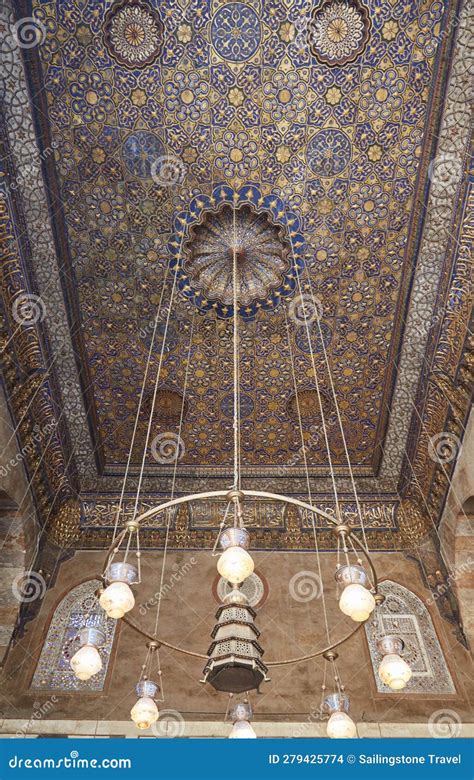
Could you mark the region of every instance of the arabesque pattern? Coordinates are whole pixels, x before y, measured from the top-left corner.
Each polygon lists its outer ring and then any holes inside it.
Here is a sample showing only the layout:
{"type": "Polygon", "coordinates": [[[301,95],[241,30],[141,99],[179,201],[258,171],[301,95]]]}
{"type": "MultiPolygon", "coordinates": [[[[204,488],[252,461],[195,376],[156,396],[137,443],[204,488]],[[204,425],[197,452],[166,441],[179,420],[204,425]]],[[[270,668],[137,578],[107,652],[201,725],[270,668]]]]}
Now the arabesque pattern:
{"type": "MultiPolygon", "coordinates": [[[[372,26],[366,47],[351,64],[329,67],[313,55],[306,39],[310,12],[297,3],[169,3],[156,9],[163,25],[163,47],[154,62],[132,70],[112,59],[103,45],[105,10],[87,2],[79,10],[68,1],[33,4],[33,14],[47,31],[39,50],[48,101],[48,113],[75,275],[78,282],[84,341],[104,462],[123,462],[134,411],[135,388],[142,374],[152,319],[170,263],[169,243],[176,214],[188,214],[197,191],[208,197],[217,184],[239,192],[256,182],[263,198],[279,198],[283,216],[295,214],[306,241],[304,282],[323,303],[323,332],[338,390],[353,461],[374,464],[381,451],[374,446],[384,429],[402,321],[397,315],[403,308],[410,269],[403,261],[413,233],[409,231],[424,138],[430,138],[431,122],[427,109],[432,96],[446,8],[439,2],[404,8],[388,3],[381,11],[375,2],[367,7],[372,26]],[[172,188],[165,187],[155,165],[161,158],[179,161],[180,178],[172,188]],[[226,28],[232,33],[232,44],[225,48],[226,28]]],[[[264,320],[273,333],[270,371],[254,371],[251,345],[253,322],[243,346],[245,392],[252,410],[243,433],[246,462],[261,465],[290,462],[298,439],[288,415],[289,392],[278,395],[290,375],[281,306],[272,311],[257,313],[259,334],[264,320]]],[[[175,302],[162,381],[174,392],[181,391],[193,310],[185,300],[175,302]]],[[[205,466],[219,451],[221,464],[228,462],[227,423],[206,418],[206,439],[186,441],[186,459],[205,466]]],[[[203,352],[196,391],[217,394],[217,410],[229,392],[203,352]]],[[[295,328],[296,366],[309,390],[311,363],[300,322],[295,328]]],[[[192,432],[205,423],[195,399],[190,399],[189,425],[192,432]]],[[[325,461],[321,441],[311,441],[310,465],[325,461]]],[[[331,439],[335,463],[344,457],[336,434],[331,439]]],[[[207,340],[215,355],[219,330],[212,325],[207,340]]]]}

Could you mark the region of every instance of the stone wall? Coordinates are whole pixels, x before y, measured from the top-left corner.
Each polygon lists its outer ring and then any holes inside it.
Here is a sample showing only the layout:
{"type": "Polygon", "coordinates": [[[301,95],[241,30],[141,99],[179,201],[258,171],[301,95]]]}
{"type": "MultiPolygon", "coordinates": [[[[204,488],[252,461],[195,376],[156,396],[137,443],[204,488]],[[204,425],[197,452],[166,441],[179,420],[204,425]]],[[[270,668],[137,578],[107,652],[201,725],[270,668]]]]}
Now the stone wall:
{"type": "Polygon", "coordinates": [[[463,629],[472,649],[474,645],[474,413],[471,411],[456,465],[439,529],[441,551],[450,572],[450,585],[455,590],[463,623],[463,629]]]}
{"type": "Polygon", "coordinates": [[[36,514],[29,488],[21,452],[14,432],[15,428],[5,398],[3,389],[0,385],[0,663],[4,656],[14,628],[20,606],[24,572],[32,565],[35,558],[37,546],[37,529],[36,514]]]}
{"type": "MultiPolygon", "coordinates": [[[[139,732],[131,720],[121,721],[115,720],[51,720],[45,721],[35,718],[26,723],[21,719],[6,719],[0,722],[0,738],[77,737],[102,739],[107,738],[228,738],[233,724],[223,720],[177,721],[165,712],[160,718],[152,731],[139,732]]],[[[357,734],[359,738],[420,738],[445,737],[474,738],[474,723],[445,722],[437,727],[428,722],[422,723],[389,721],[378,723],[356,722],[357,734]]],[[[326,738],[326,724],[303,721],[298,722],[260,721],[257,715],[252,724],[258,738],[291,738],[303,732],[305,738],[326,738]]]]}
{"type": "MultiPolygon", "coordinates": [[[[129,728],[124,731],[134,699],[134,687],[146,654],[146,640],[122,622],[118,628],[103,692],[62,690],[30,687],[51,616],[68,589],[101,572],[104,556],[100,551],[80,551],[62,564],[55,584],[47,592],[38,614],[29,625],[27,633],[10,654],[4,677],[5,700],[11,697],[12,705],[3,705],[4,731],[9,734],[15,718],[15,732],[31,720],[35,707],[46,712],[41,718],[43,732],[64,728],[61,733],[82,734],[91,732],[133,735],[129,728]]],[[[471,655],[456,639],[451,624],[441,618],[432,600],[432,594],[423,584],[418,565],[400,553],[381,552],[372,556],[381,578],[402,582],[427,605],[455,686],[455,694],[435,693],[436,685],[421,692],[378,692],[364,630],[358,632],[339,649],[339,670],[351,700],[351,714],[362,730],[388,731],[393,723],[416,724],[421,733],[445,712],[455,725],[472,723],[474,676],[471,655]]],[[[270,586],[265,604],[257,608],[256,624],[262,633],[259,641],[265,651],[264,660],[292,658],[325,646],[326,639],[315,552],[253,552],[257,570],[270,586]]],[[[205,655],[210,644],[217,605],[213,592],[217,562],[208,551],[168,552],[163,582],[165,586],[158,633],[170,641],[205,655]]],[[[271,681],[262,685],[259,693],[251,693],[257,723],[279,724],[288,737],[303,723],[311,736],[322,725],[318,715],[325,662],[318,658],[309,662],[271,668],[271,681]]],[[[228,696],[200,683],[204,661],[164,649],[160,649],[165,701],[158,706],[182,722],[223,722],[228,696]]],[[[143,584],[135,589],[136,603],[132,616],[153,632],[156,610],[152,600],[160,586],[162,552],[143,553],[143,584]]],[[[347,624],[338,609],[334,577],[335,554],[321,553],[322,576],[327,590],[328,617],[332,638],[345,633],[347,624]]],[[[197,726],[189,725],[189,736],[197,735],[197,726]]],[[[277,726],[269,726],[277,736],[277,726]]]]}

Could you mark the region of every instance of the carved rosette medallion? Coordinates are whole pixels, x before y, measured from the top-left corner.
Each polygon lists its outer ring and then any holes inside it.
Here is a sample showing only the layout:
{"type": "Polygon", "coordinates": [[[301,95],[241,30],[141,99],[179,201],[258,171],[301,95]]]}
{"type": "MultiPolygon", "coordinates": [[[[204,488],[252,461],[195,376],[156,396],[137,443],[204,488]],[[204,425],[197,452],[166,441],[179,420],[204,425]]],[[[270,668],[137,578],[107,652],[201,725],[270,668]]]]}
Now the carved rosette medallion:
{"type": "Polygon", "coordinates": [[[162,48],[164,27],[157,11],[147,3],[140,0],[123,0],[119,3],[114,3],[105,16],[103,29],[104,35],[104,41],[111,56],[119,63],[129,68],[137,68],[150,64],[158,57],[162,48]]]}
{"type": "Polygon", "coordinates": [[[231,305],[233,300],[233,275],[234,253],[236,257],[238,298],[240,305],[248,305],[258,298],[263,299],[280,286],[291,265],[291,247],[285,236],[283,227],[272,223],[267,214],[254,212],[249,206],[243,206],[237,210],[226,204],[216,213],[207,211],[201,223],[191,228],[189,238],[184,247],[184,267],[196,288],[201,290],[205,297],[216,300],[225,305],[231,305]]]}
{"type": "Polygon", "coordinates": [[[308,40],[312,54],[321,62],[331,66],[340,66],[353,61],[363,52],[368,41],[371,25],[368,10],[359,0],[326,0],[322,4],[314,8],[308,27],[308,40]]]}
{"type": "Polygon", "coordinates": [[[196,196],[191,203],[189,211],[178,214],[175,221],[176,231],[169,244],[172,270],[177,265],[179,269],[178,283],[182,292],[195,303],[201,311],[214,311],[220,319],[233,316],[233,278],[234,256],[237,264],[237,286],[238,312],[243,317],[249,319],[255,316],[259,309],[270,310],[276,307],[281,299],[292,294],[297,287],[297,278],[304,266],[305,241],[300,231],[299,217],[287,209],[277,196],[263,196],[259,188],[252,185],[243,187],[238,193],[225,186],[217,186],[211,196],[205,195],[196,196]]]}

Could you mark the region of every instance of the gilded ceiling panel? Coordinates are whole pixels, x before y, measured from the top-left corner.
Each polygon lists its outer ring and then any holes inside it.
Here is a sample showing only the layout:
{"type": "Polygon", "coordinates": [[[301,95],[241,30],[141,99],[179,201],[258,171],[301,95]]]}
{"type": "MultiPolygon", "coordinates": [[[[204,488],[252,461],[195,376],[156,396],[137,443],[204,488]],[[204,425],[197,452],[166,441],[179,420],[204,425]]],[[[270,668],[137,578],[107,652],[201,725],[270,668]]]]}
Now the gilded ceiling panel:
{"type": "MultiPolygon", "coordinates": [[[[56,7],[19,0],[14,9],[32,34],[23,39],[8,0],[0,10],[4,42],[5,121],[0,126],[0,243],[6,250],[2,279],[7,351],[6,381],[35,495],[48,538],[61,545],[108,546],[123,481],[123,469],[145,356],[151,341],[152,320],[164,290],[151,376],[158,366],[157,353],[165,340],[165,356],[153,429],[155,443],[142,484],[140,507],[147,510],[170,492],[175,465],[165,459],[182,411],[187,437],[179,449],[176,493],[229,485],[232,399],[229,392],[229,224],[237,201],[239,292],[245,384],[241,396],[245,444],[243,476],[245,485],[307,497],[308,489],[296,421],[297,407],[290,380],[288,337],[297,363],[300,408],[304,421],[314,503],[333,514],[332,488],[321,444],[320,415],[312,375],[307,335],[300,321],[299,283],[316,295],[323,313],[320,336],[316,322],[310,326],[334,460],[344,462],[323,361],[322,338],[341,389],[340,400],[353,461],[370,549],[424,548],[423,570],[438,581],[441,563],[428,534],[437,523],[456,460],[445,453],[447,440],[459,448],[472,387],[472,353],[464,340],[469,314],[469,251],[472,241],[472,195],[464,184],[470,117],[468,101],[472,63],[472,24],[465,9],[447,7],[426,36],[415,36],[408,73],[427,67],[428,80],[420,93],[426,116],[418,121],[417,165],[410,173],[415,193],[404,203],[411,222],[395,228],[399,241],[397,310],[383,321],[392,330],[381,396],[368,384],[363,392],[379,410],[378,432],[385,433],[384,413],[391,408],[379,471],[373,474],[377,459],[360,436],[360,418],[346,404],[352,364],[340,374],[341,344],[357,341],[350,329],[357,322],[358,349],[376,336],[383,320],[350,312],[345,319],[336,311],[326,261],[340,284],[344,277],[343,253],[349,227],[331,229],[328,207],[334,202],[351,230],[356,222],[349,195],[370,182],[358,181],[351,172],[359,151],[350,125],[330,119],[298,126],[300,142],[283,151],[267,142],[273,95],[263,76],[258,124],[250,140],[267,151],[233,144],[224,162],[224,136],[213,116],[204,132],[192,136],[196,151],[185,155],[177,144],[197,89],[182,89],[182,108],[171,109],[163,90],[162,114],[146,112],[155,77],[180,37],[182,72],[190,71],[182,55],[188,53],[196,71],[205,73],[191,44],[193,37],[212,41],[209,62],[229,65],[231,78],[216,91],[233,113],[225,130],[244,143],[243,107],[254,86],[237,83],[239,73],[267,46],[266,29],[277,30],[291,60],[296,43],[310,46],[311,79],[345,72],[348,67],[380,69],[383,59],[367,59],[373,35],[392,19],[377,21],[381,8],[345,2],[345,19],[338,15],[339,2],[322,2],[294,13],[285,5],[226,4],[226,13],[200,6],[107,2],[101,10],[81,2],[56,7]],[[129,127],[111,111],[110,122],[86,121],[63,90],[70,126],[62,128],[52,116],[55,99],[44,72],[71,81],[74,72],[143,80],[130,89],[130,100],[145,100],[129,127]],[[264,173],[264,164],[285,166],[293,155],[300,161],[287,188],[264,173]],[[200,357],[195,379],[187,385],[185,365],[189,350],[200,357]],[[210,440],[196,435],[197,421],[207,426],[215,411],[210,440]],[[211,175],[198,177],[195,164],[209,159],[211,175]],[[93,187],[105,194],[84,204],[81,195],[93,187]],[[172,274],[178,264],[177,291],[169,310],[172,274]],[[266,429],[262,452],[254,456],[256,434],[266,429]],[[227,42],[219,30],[242,18],[227,42]],[[202,395],[207,372],[218,395],[202,395]],[[400,349],[395,387],[392,400],[393,357],[400,349]],[[329,189],[340,179],[350,179],[349,190],[329,189]],[[73,63],[76,37],[86,54],[73,63]],[[271,416],[285,427],[286,440],[281,441],[271,416]],[[42,13],[64,19],[62,31],[42,13]],[[160,209],[169,216],[163,232],[157,216],[160,209]],[[49,31],[57,35],[58,47],[45,41],[49,31]],[[82,258],[77,253],[79,237],[88,251],[82,258]],[[410,281],[409,306],[404,308],[405,285],[410,281]],[[150,66],[152,79],[144,87],[143,72],[150,66]],[[60,140],[70,131],[76,146],[60,140]],[[170,126],[167,110],[180,119],[170,126]],[[260,341],[272,344],[261,354],[260,341]]],[[[308,518],[289,511],[276,518],[274,505],[247,508],[257,549],[307,549],[313,545],[308,518]]],[[[173,516],[169,543],[176,548],[211,547],[219,517],[218,506],[207,504],[173,516]]],[[[338,467],[336,476],[343,518],[356,526],[358,514],[346,468],[338,467]]],[[[138,468],[131,466],[123,508],[125,517],[133,513],[138,468]]],[[[139,461],[152,394],[151,382],[146,391],[134,461],[139,461]]],[[[275,100],[284,106],[296,95],[295,110],[302,112],[304,90],[277,89],[275,100]]],[[[145,530],[144,546],[162,547],[165,531],[158,522],[145,530]]],[[[370,246],[372,205],[370,201],[356,253],[370,246]]],[[[284,60],[264,61],[265,74],[284,69],[284,60]]],[[[322,527],[321,548],[333,548],[334,536],[322,527]]],[[[362,255],[356,268],[366,274],[354,281],[369,281],[362,255]]],[[[93,107],[95,87],[87,92],[86,103],[93,107]]],[[[408,5],[406,25],[417,24],[408,5]]],[[[454,607],[443,602],[451,621],[454,607]]],[[[303,76],[304,62],[294,67],[303,76]]]]}
{"type": "MultiPolygon", "coordinates": [[[[431,144],[432,110],[441,78],[438,59],[447,9],[442,2],[405,3],[277,2],[218,3],[61,2],[33,4],[32,12],[46,32],[38,51],[48,111],[38,119],[51,134],[74,281],[77,293],[95,434],[105,465],[125,462],[156,311],[161,299],[164,311],[151,361],[151,378],[158,367],[160,346],[164,345],[162,398],[186,393],[181,465],[226,465],[231,460],[231,305],[228,300],[228,252],[216,252],[211,236],[222,235],[236,206],[242,219],[241,272],[242,447],[244,465],[288,465],[301,443],[294,412],[290,348],[293,355],[298,388],[305,391],[311,422],[305,432],[310,466],[327,462],[317,409],[310,412],[314,381],[305,323],[292,316],[291,302],[301,293],[314,295],[322,307],[322,334],[311,324],[316,366],[332,421],[323,346],[327,349],[353,463],[377,468],[383,441],[419,224],[413,218],[415,202],[427,180],[423,143],[431,144]],[[181,272],[172,298],[169,328],[164,328],[176,264],[181,272]],[[187,354],[192,364],[186,377],[187,354]]],[[[155,434],[175,429],[159,402],[153,429],[155,434]]],[[[334,425],[330,438],[334,463],[344,463],[342,442],[334,425]]],[[[138,429],[136,460],[144,440],[145,414],[138,429]]]]}

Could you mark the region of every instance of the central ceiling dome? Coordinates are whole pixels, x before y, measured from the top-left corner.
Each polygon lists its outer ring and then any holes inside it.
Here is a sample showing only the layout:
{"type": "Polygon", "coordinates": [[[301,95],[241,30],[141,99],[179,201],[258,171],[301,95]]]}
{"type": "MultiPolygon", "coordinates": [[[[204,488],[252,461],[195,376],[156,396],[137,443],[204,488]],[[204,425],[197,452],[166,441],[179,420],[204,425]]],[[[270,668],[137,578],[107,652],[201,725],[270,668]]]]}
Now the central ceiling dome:
{"type": "Polygon", "coordinates": [[[239,304],[244,306],[251,304],[258,299],[265,299],[281,286],[284,278],[292,266],[292,250],[283,226],[273,223],[267,213],[257,213],[249,206],[244,205],[234,210],[233,206],[225,203],[217,212],[211,211],[205,212],[201,222],[190,229],[189,237],[184,246],[184,268],[194,288],[200,290],[207,298],[216,300],[225,305],[231,305],[233,298],[232,276],[234,251],[237,259],[237,284],[239,304]]]}

